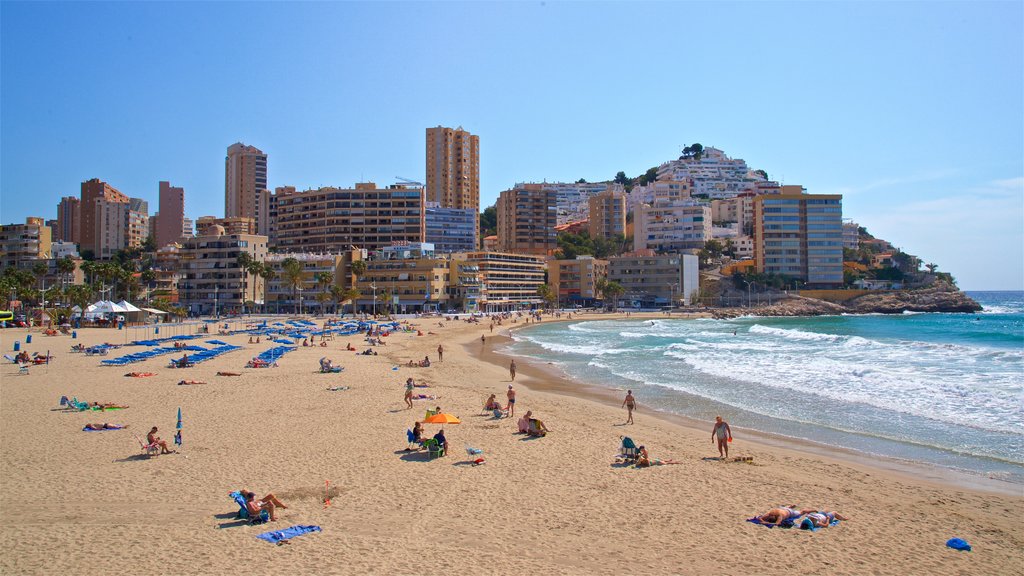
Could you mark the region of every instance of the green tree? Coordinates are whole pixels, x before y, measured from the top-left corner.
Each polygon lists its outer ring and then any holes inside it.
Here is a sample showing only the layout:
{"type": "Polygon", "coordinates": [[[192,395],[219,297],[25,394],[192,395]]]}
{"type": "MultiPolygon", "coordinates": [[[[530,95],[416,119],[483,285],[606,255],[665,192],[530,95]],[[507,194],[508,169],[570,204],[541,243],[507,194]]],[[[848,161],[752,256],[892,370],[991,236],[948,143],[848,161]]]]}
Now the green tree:
{"type": "Polygon", "coordinates": [[[758,169],[753,171],[753,173],[760,175],[764,180],[768,180],[768,173],[764,170],[762,169],[758,169]]]}
{"type": "Polygon", "coordinates": [[[586,179],[582,178],[578,179],[575,183],[580,184],[587,183],[586,179]]]}
{"type": "Polygon", "coordinates": [[[703,146],[699,143],[695,143],[691,145],[684,147],[680,159],[692,159],[696,161],[700,161],[704,152],[703,146]]]}
{"type": "Polygon", "coordinates": [[[602,293],[608,298],[612,300],[613,311],[617,311],[617,306],[618,298],[625,293],[625,288],[617,282],[613,281],[608,281],[605,283],[602,293]]]}
{"type": "Polygon", "coordinates": [[[497,231],[497,219],[496,206],[492,205],[486,208],[485,208],[480,217],[480,222],[481,244],[483,237],[495,235],[497,231]]]}
{"type": "Polygon", "coordinates": [[[658,167],[652,167],[647,170],[643,175],[639,177],[639,185],[646,185],[656,181],[657,179],[657,175],[658,167]]]}
{"type": "Polygon", "coordinates": [[[330,289],[334,281],[334,276],[332,272],[326,271],[317,273],[316,278],[317,285],[321,292],[317,295],[317,299],[321,304],[321,314],[324,314],[324,306],[326,302],[330,300],[331,296],[330,289]]]}
{"type": "Polygon", "coordinates": [[[554,289],[549,285],[545,283],[537,287],[537,295],[544,303],[546,308],[550,308],[558,302],[558,296],[554,289]]]}
{"type": "Polygon", "coordinates": [[[66,286],[70,284],[71,276],[74,272],[76,268],[75,261],[66,255],[64,258],[58,260],[56,263],[57,270],[60,274],[62,278],[62,283],[66,286]]]}
{"type": "Polygon", "coordinates": [[[271,266],[265,263],[262,263],[259,270],[258,275],[262,278],[265,294],[263,308],[264,306],[264,313],[266,310],[267,302],[266,291],[269,281],[276,279],[277,275],[271,266]]]}
{"type": "Polygon", "coordinates": [[[303,264],[293,257],[287,257],[282,262],[282,277],[286,285],[292,290],[292,300],[298,302],[297,292],[302,282],[303,272],[303,264]]]}
{"type": "Polygon", "coordinates": [[[620,171],[616,173],[616,174],[613,180],[614,182],[625,186],[631,183],[631,181],[626,175],[624,171],[620,171]]]}
{"type": "Polygon", "coordinates": [[[361,260],[356,260],[351,263],[351,269],[352,273],[356,278],[357,280],[362,278],[366,273],[367,269],[367,265],[365,261],[361,260]]]}
{"type": "MultiPolygon", "coordinates": [[[[254,261],[251,255],[247,252],[239,252],[236,258],[236,263],[243,275],[243,283],[249,283],[251,274],[252,266],[254,261]]],[[[255,295],[252,299],[255,300],[255,295]]]]}

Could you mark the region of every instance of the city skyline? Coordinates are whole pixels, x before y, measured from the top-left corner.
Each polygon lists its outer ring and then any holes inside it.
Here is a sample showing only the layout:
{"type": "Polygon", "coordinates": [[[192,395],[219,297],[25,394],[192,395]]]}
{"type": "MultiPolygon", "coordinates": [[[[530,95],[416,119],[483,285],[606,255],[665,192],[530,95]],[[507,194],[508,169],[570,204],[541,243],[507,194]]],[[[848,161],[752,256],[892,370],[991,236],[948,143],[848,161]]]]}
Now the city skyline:
{"type": "Polygon", "coordinates": [[[480,208],[494,204],[498,194],[518,182],[608,180],[620,169],[632,177],[677,156],[692,141],[715,147],[786,184],[800,184],[813,194],[843,193],[843,215],[955,276],[966,289],[1021,289],[1024,285],[1024,148],[1021,141],[1021,5],[1010,3],[889,4],[767,5],[652,4],[310,5],[2,4],[2,48],[0,210],[4,224],[31,216],[55,219],[57,203],[97,177],[126,194],[155,203],[159,180],[185,188],[187,217],[224,216],[224,150],[235,141],[255,146],[268,155],[268,189],[289,185],[301,190],[370,180],[384,187],[402,177],[425,182],[423,132],[433,126],[463,127],[480,138],[480,208]],[[243,35],[221,25],[244,7],[257,28],[295,27],[302,36],[227,70],[219,62],[247,53],[243,35]],[[463,26],[470,36],[422,45],[430,26],[463,26]],[[119,31],[86,43],[67,42],[79,28],[96,25],[119,31]],[[386,27],[403,30],[386,43],[363,47],[386,27]],[[733,41],[719,45],[714,31],[730,30],[733,41]],[[518,34],[519,43],[502,38],[510,29],[518,34]]]}

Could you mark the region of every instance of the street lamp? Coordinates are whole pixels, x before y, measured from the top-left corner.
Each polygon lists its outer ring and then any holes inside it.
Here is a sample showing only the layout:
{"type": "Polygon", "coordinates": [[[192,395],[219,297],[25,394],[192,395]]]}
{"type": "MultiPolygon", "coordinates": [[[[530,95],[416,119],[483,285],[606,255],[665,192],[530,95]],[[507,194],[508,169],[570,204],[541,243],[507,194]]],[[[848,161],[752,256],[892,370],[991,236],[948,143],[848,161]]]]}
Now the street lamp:
{"type": "Polygon", "coordinates": [[[373,292],[373,299],[372,306],[373,316],[376,317],[376,286],[374,281],[370,286],[373,292]]]}
{"type": "Polygon", "coordinates": [[[215,280],[215,284],[214,288],[215,294],[215,299],[214,314],[215,318],[219,318],[218,308],[219,300],[219,284],[216,283],[216,277],[215,280]]]}

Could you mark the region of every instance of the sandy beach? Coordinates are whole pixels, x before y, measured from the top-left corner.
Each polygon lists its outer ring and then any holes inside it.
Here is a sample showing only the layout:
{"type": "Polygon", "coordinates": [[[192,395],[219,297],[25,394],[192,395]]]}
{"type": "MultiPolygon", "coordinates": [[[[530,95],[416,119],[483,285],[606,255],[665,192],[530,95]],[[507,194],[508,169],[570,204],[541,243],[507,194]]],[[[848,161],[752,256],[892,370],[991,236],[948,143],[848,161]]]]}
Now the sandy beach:
{"type": "MultiPolygon", "coordinates": [[[[506,358],[497,353],[510,328],[451,321],[441,328],[436,318],[413,320],[425,334],[393,333],[372,357],[343,351],[348,341],[360,351],[367,347],[362,337],[338,337],[326,347],[299,348],[268,369],[244,369],[248,359],[276,344],[248,344],[248,335],[203,337],[194,343],[215,339],[245,347],[188,369],[167,369],[168,355],[121,367],[100,366],[100,358],[68,353],[73,343],[123,342],[123,333],[108,329],[79,329],[77,340],[33,332],[33,344],[25,345],[26,329],[0,331],[0,346],[9,355],[16,339],[30,352],[53,351],[54,361],[21,375],[12,363],[0,367],[0,531],[6,544],[0,556],[1,574],[228,574],[437,574],[442,573],[647,574],[1024,574],[1024,495],[1019,490],[939,482],[909,473],[743,435],[737,429],[732,455],[753,457],[753,463],[715,461],[710,422],[700,428],[647,412],[641,401],[633,426],[621,426],[626,414],[609,394],[571,386],[543,367],[518,362],[516,416],[530,409],[552,432],[542,439],[517,435],[515,419],[495,419],[481,409],[489,393],[503,400],[509,381],[506,358]],[[782,503],[837,510],[851,519],[818,532],[758,527],[744,520],[782,503]],[[426,452],[406,452],[406,431],[435,404],[463,421],[445,428],[452,450],[445,458],[428,460],[426,452]],[[227,493],[243,488],[277,495],[288,507],[273,524],[253,525],[234,519],[237,507],[227,493]],[[155,425],[170,442],[179,406],[184,414],[184,445],[177,454],[144,458],[137,439],[155,425]],[[626,433],[649,448],[653,457],[680,460],[682,464],[639,469],[614,464],[620,436],[626,433]],[[61,395],[130,405],[127,410],[71,412],[57,406],[61,395]],[[317,525],[323,529],[276,547],[255,535],[294,525],[317,525]],[[407,377],[429,384],[415,392],[438,396],[407,411],[402,398],[407,377]],[[342,374],[318,374],[316,361],[325,355],[346,368],[342,374]],[[438,344],[445,346],[444,360],[425,368],[406,368],[409,359],[436,358],[438,344]],[[87,422],[125,423],[129,430],[82,432],[87,422]],[[959,553],[944,545],[953,536],[967,540],[975,550],[959,553]],[[486,464],[473,467],[464,444],[483,449],[486,464]],[[132,371],[157,373],[148,379],[123,376],[132,371]],[[324,506],[325,480],[331,483],[331,506],[324,506]],[[181,379],[205,381],[205,385],[179,386],[181,379]],[[240,377],[216,376],[217,371],[242,372],[240,377]]],[[[146,349],[132,345],[111,352],[107,359],[146,349]]]]}

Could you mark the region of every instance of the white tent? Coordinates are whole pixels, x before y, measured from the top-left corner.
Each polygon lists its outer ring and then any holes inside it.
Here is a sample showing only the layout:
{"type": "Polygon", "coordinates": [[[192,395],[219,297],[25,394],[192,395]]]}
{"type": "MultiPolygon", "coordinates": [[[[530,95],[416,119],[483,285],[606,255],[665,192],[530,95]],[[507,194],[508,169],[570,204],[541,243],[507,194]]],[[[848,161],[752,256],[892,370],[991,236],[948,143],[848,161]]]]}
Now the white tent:
{"type": "Polygon", "coordinates": [[[90,312],[99,313],[115,313],[122,312],[125,310],[119,307],[118,305],[110,301],[102,300],[93,304],[90,308],[91,308],[90,312]]]}
{"type": "Polygon", "coordinates": [[[123,308],[125,312],[139,312],[143,311],[125,300],[120,301],[117,305],[123,308]]]}

